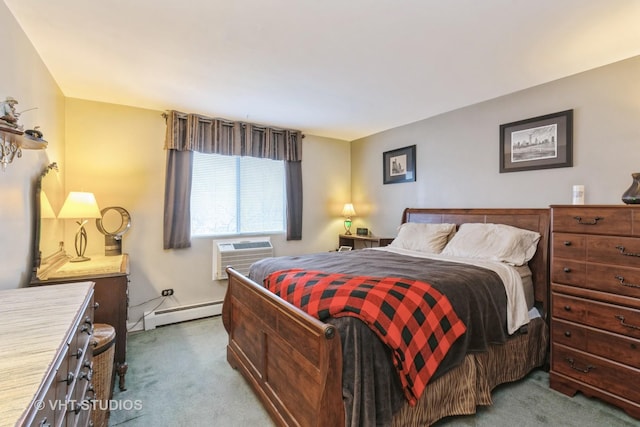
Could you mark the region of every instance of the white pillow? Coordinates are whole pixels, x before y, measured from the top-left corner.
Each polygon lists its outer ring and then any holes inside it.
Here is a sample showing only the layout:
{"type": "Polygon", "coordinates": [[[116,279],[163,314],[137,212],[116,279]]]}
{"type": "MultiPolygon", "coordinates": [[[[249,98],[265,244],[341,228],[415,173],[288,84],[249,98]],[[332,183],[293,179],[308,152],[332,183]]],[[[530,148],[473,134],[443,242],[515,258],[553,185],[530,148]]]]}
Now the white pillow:
{"type": "Polygon", "coordinates": [[[457,232],[442,251],[443,255],[455,256],[469,258],[485,259],[504,262],[517,266],[525,265],[535,254],[540,235],[536,232],[502,224],[466,223],[461,225],[457,232]]]}
{"type": "Polygon", "coordinates": [[[440,253],[447,243],[450,234],[454,233],[456,228],[456,224],[441,224],[419,223],[404,223],[399,228],[398,236],[392,242],[389,246],[400,248],[428,253],[440,253]]]}

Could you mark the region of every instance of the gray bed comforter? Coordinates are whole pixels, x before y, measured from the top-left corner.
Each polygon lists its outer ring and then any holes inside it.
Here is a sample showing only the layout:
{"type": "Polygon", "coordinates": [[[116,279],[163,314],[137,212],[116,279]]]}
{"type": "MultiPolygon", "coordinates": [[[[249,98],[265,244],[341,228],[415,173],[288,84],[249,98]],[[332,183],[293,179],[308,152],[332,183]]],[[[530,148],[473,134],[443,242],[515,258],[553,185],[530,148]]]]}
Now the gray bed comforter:
{"type": "MultiPolygon", "coordinates": [[[[271,272],[295,268],[345,274],[381,277],[402,277],[420,280],[430,284],[448,298],[458,316],[466,324],[467,332],[456,341],[432,378],[434,380],[461,363],[467,353],[487,351],[489,344],[502,343],[507,340],[506,313],[507,300],[503,284],[496,272],[476,266],[415,257],[377,250],[359,250],[348,252],[331,252],[298,256],[289,256],[263,259],[251,266],[249,277],[260,285],[271,272]]],[[[327,320],[338,328],[342,342],[343,360],[343,394],[347,426],[375,426],[390,425],[394,413],[402,407],[405,398],[393,364],[390,351],[364,323],[354,317],[340,317],[327,320]]]]}

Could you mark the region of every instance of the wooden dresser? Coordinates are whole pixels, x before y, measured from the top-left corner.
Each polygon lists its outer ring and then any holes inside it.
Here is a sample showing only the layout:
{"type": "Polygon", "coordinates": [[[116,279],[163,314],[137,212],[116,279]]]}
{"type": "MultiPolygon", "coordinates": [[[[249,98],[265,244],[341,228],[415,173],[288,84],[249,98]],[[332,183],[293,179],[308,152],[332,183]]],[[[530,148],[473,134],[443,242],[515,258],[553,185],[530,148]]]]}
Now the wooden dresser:
{"type": "Polygon", "coordinates": [[[89,426],[93,400],[91,338],[93,331],[93,283],[85,282],[54,287],[30,288],[0,291],[0,416],[0,426],[89,426]]]}
{"type": "Polygon", "coordinates": [[[625,206],[597,205],[571,206],[552,206],[551,318],[551,360],[550,387],[571,396],[578,391],[618,406],[630,415],[640,420],[640,206],[625,206]]]}
{"type": "Polygon", "coordinates": [[[128,367],[126,359],[127,331],[128,305],[129,261],[128,254],[117,256],[103,256],[91,255],[91,260],[79,263],[66,263],[38,279],[32,281],[30,286],[54,285],[82,281],[91,281],[95,283],[95,299],[97,306],[95,313],[95,323],[104,323],[113,326],[116,332],[115,355],[114,354],[115,371],[118,375],[120,390],[126,390],[125,377],[128,367]]]}

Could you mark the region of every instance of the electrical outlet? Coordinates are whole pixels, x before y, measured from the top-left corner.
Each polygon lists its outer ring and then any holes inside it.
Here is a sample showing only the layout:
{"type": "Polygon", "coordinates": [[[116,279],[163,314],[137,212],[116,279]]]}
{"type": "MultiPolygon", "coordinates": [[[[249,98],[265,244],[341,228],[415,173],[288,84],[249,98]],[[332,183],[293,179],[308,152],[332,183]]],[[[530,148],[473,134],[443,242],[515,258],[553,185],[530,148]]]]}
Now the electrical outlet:
{"type": "Polygon", "coordinates": [[[172,289],[165,289],[161,291],[161,295],[166,297],[167,296],[172,296],[174,294],[174,290],[172,289]]]}

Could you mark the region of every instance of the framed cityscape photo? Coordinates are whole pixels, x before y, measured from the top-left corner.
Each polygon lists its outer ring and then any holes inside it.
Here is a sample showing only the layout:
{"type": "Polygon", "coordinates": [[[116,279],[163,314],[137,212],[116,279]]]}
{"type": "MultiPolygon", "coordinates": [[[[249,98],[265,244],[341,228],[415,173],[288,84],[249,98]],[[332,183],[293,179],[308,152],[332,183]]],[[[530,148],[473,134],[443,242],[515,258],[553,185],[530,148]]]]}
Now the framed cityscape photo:
{"type": "Polygon", "coordinates": [[[500,125],[500,173],[552,168],[573,167],[572,156],[572,137],[573,109],[519,121],[500,125]]]}

